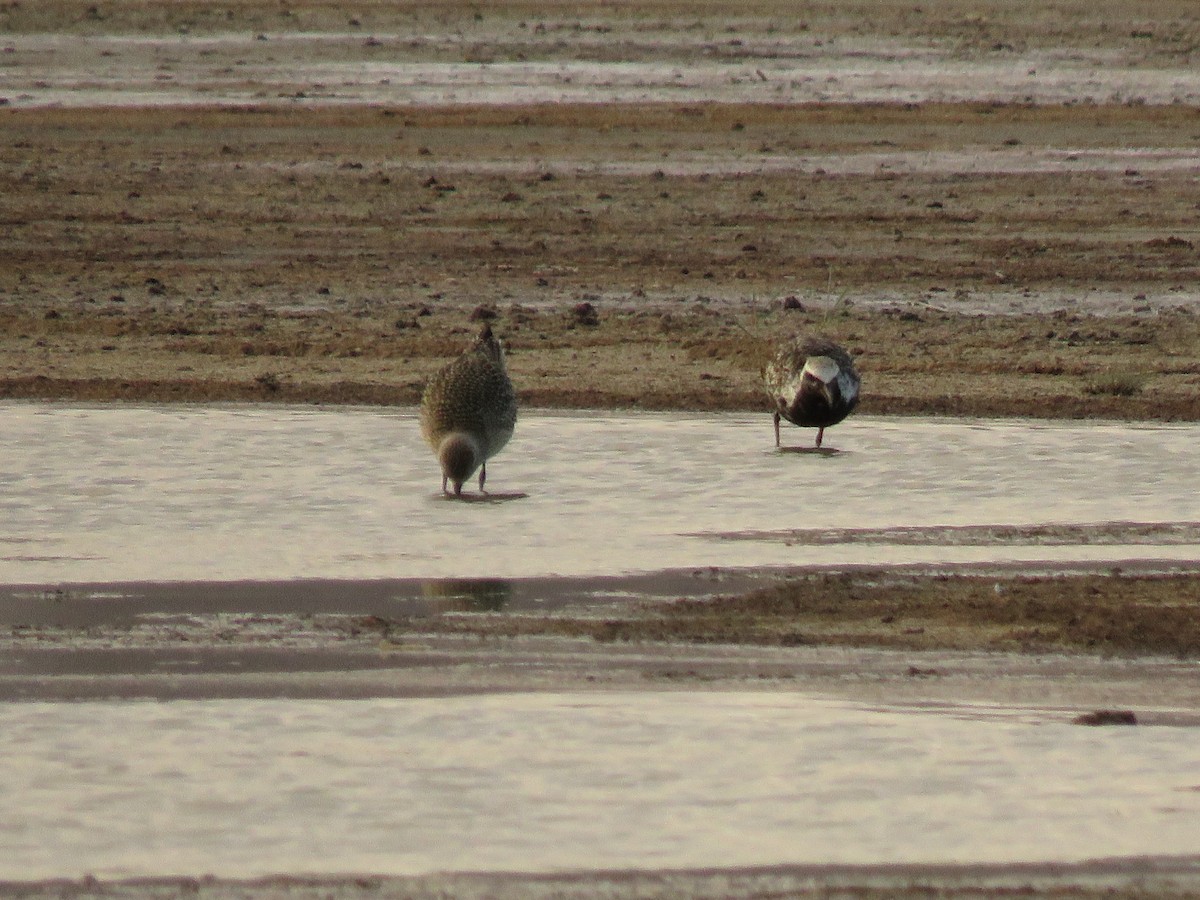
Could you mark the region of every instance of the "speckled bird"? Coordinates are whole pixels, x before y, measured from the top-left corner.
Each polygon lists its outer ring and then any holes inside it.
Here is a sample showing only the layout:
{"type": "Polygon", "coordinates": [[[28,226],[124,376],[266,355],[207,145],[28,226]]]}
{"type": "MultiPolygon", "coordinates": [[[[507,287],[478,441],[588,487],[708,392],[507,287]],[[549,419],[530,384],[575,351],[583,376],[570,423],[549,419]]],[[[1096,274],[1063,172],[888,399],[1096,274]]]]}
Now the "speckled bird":
{"type": "Polygon", "coordinates": [[[763,370],[764,383],[775,407],[774,419],[775,445],[780,447],[780,422],[782,418],[798,426],[818,428],[815,447],[820,448],[825,429],[842,421],[856,406],[859,396],[860,379],[850,355],[845,349],[824,337],[809,337],[797,339],[783,346],[763,370]]]}
{"type": "Polygon", "coordinates": [[[479,469],[479,488],[483,492],[486,479],[486,461],[500,451],[512,437],[517,417],[516,395],[506,369],[503,345],[493,334],[490,325],[483,328],[478,338],[468,350],[433,376],[424,391],[420,412],[420,422],[422,435],[438,457],[443,474],[442,490],[449,495],[448,482],[453,484],[455,496],[461,496],[463,484],[479,469]]]}

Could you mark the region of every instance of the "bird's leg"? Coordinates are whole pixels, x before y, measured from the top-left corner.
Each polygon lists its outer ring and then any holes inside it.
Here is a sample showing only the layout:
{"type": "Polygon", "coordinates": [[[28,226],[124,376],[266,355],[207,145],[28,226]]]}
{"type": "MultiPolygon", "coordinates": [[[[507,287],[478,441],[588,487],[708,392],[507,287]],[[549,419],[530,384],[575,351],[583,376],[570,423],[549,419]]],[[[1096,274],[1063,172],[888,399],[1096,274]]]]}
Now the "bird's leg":
{"type": "Polygon", "coordinates": [[[817,434],[816,441],[816,449],[821,447],[824,429],[824,427],[820,427],[817,434]]]}
{"type": "Polygon", "coordinates": [[[780,445],[780,425],[781,415],[777,410],[774,414],[774,422],[775,444],[777,449],[780,445]]]}
{"type": "Polygon", "coordinates": [[[443,494],[448,496],[450,492],[449,493],[448,486],[448,476],[443,473],[442,488],[443,494]]]}
{"type": "Polygon", "coordinates": [[[486,462],[484,462],[481,467],[481,470],[479,480],[479,488],[482,493],[486,493],[484,486],[486,478],[486,462]]]}

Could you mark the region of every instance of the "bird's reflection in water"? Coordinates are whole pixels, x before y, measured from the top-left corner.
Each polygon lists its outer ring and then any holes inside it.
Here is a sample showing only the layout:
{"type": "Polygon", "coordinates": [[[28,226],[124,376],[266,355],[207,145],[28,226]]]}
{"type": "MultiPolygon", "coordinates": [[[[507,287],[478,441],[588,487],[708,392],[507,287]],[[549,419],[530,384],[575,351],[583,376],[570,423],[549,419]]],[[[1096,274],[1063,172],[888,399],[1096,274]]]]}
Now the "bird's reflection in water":
{"type": "Polygon", "coordinates": [[[495,612],[501,610],[508,603],[512,593],[512,585],[508,580],[480,578],[482,579],[442,579],[426,581],[422,586],[422,594],[427,600],[435,601],[439,611],[495,612]]]}

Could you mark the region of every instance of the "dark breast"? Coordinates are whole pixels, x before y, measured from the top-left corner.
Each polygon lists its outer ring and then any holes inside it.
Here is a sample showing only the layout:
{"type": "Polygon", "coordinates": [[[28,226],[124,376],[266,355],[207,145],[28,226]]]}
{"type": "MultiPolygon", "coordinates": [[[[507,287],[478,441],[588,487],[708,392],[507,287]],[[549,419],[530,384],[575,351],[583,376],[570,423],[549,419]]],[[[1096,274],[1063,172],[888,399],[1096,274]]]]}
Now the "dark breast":
{"type": "Polygon", "coordinates": [[[804,427],[829,427],[842,421],[853,409],[857,402],[857,396],[848,401],[842,397],[836,383],[829,387],[833,403],[826,397],[817,380],[807,376],[803,381],[794,401],[790,405],[776,399],[779,411],[784,418],[796,425],[804,427]]]}
{"type": "Polygon", "coordinates": [[[842,421],[857,406],[859,378],[851,356],[845,349],[827,339],[816,337],[809,337],[792,342],[782,347],[764,370],[764,383],[779,413],[788,421],[802,427],[829,427],[842,421]],[[827,357],[835,363],[840,371],[839,377],[828,385],[829,394],[828,398],[819,379],[803,373],[806,362],[813,357],[827,357]],[[850,389],[848,395],[842,392],[843,383],[850,389]]]}

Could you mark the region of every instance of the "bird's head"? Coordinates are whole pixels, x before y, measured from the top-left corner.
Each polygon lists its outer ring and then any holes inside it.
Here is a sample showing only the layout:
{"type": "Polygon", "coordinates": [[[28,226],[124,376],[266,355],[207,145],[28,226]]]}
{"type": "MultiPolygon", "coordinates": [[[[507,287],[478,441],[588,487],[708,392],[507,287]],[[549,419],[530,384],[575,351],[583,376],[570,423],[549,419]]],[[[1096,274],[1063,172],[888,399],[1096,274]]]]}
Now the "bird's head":
{"type": "Polygon", "coordinates": [[[834,387],[841,371],[839,366],[832,358],[825,356],[814,356],[808,358],[805,362],[801,375],[803,381],[822,395],[831,407],[834,403],[834,387]]]}
{"type": "Polygon", "coordinates": [[[475,351],[484,353],[498,365],[502,364],[504,356],[504,349],[503,344],[494,334],[490,324],[485,324],[482,328],[474,346],[475,351]]]}
{"type": "Polygon", "coordinates": [[[445,437],[439,446],[438,455],[443,474],[454,486],[455,496],[461,495],[463,485],[479,467],[483,461],[482,449],[475,438],[464,432],[453,432],[445,437]]]}

